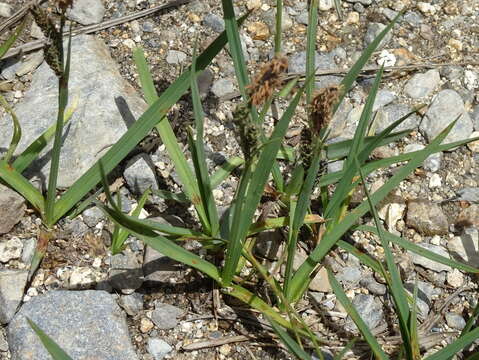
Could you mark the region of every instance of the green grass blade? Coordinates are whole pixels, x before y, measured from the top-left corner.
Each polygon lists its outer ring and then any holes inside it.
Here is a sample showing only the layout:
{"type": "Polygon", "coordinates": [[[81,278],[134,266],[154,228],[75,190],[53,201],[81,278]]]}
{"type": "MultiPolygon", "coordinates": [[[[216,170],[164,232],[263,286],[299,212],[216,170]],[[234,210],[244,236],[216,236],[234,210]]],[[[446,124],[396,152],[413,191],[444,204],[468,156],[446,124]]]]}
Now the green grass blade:
{"type": "Polygon", "coordinates": [[[24,177],[19,173],[9,164],[2,160],[0,163],[0,178],[7,183],[10,187],[16,191],[21,195],[42,215],[44,211],[44,199],[41,193],[24,177]]]}
{"type": "Polygon", "coordinates": [[[276,0],[276,11],[275,28],[274,47],[275,51],[275,55],[277,55],[281,54],[282,34],[282,25],[283,19],[282,21],[283,11],[283,0],[276,0]]]}
{"type": "Polygon", "coordinates": [[[204,117],[197,80],[196,71],[196,45],[195,47],[192,64],[191,89],[193,108],[196,126],[196,141],[191,141],[192,156],[199,185],[203,206],[206,210],[207,216],[209,223],[209,235],[216,237],[219,233],[219,225],[218,214],[208,172],[206,161],[206,157],[204,149],[204,117]]]}
{"type": "MultiPolygon", "coordinates": [[[[194,205],[204,228],[209,230],[209,223],[206,211],[201,200],[201,196],[198,183],[191,168],[188,163],[171,126],[166,116],[166,112],[157,118],[158,123],[155,126],[171,159],[175,165],[175,169],[184,188],[183,189],[186,195],[194,205]]],[[[152,76],[142,49],[138,48],[134,50],[133,55],[139,74],[140,81],[147,103],[151,106],[157,101],[158,97],[154,84],[152,76]]],[[[189,85],[191,85],[191,79],[189,78],[189,85]]]]}
{"type": "Polygon", "coordinates": [[[426,358],[425,360],[443,360],[455,355],[461,350],[479,338],[479,326],[473,330],[462,336],[461,336],[455,341],[441,350],[426,358]]]}
{"type": "Polygon", "coordinates": [[[333,291],[337,299],[342,305],[356,325],[373,352],[376,359],[380,359],[382,360],[389,359],[387,355],[386,355],[366,324],[362,319],[359,314],[350,301],[344,292],[341,286],[332,273],[328,268],[328,278],[331,285],[333,291]]]}
{"type": "MultiPolygon", "coordinates": [[[[72,35],[70,30],[70,34],[68,44],[66,62],[63,64],[63,42],[59,40],[60,48],[61,65],[64,72],[59,77],[58,112],[53,147],[51,153],[51,160],[48,184],[47,193],[45,204],[45,215],[46,225],[49,227],[53,226],[56,221],[54,218],[55,214],[55,209],[58,175],[60,160],[65,113],[68,102],[69,91],[68,87],[71,56],[71,43],[72,35]]],[[[61,27],[60,32],[64,31],[61,27]]]]}
{"type": "MultiPolygon", "coordinates": [[[[431,260],[457,269],[463,271],[470,273],[479,273],[479,269],[472,266],[467,265],[445,257],[435,253],[420,246],[388,232],[383,231],[382,235],[383,235],[386,240],[391,242],[407,250],[415,253],[431,260]]],[[[367,231],[378,235],[377,229],[371,226],[359,226],[354,229],[362,231],[367,231]]]]}
{"type": "Polygon", "coordinates": [[[211,188],[213,189],[220,185],[222,181],[224,181],[231,173],[231,172],[244,163],[244,159],[237,157],[232,157],[219,167],[219,169],[214,172],[211,177],[211,188]]]}
{"type": "Polygon", "coordinates": [[[25,18],[25,19],[21,24],[0,47],[0,59],[4,56],[14,43],[23,30],[27,22],[27,18],[25,18]]]}
{"type": "Polygon", "coordinates": [[[233,61],[240,92],[245,102],[248,98],[245,86],[249,83],[249,79],[244,56],[240,40],[238,23],[235,17],[232,0],[222,0],[223,16],[225,23],[225,28],[228,40],[228,45],[233,61]]]}
{"type": "Polygon", "coordinates": [[[174,193],[166,190],[162,190],[152,189],[152,193],[157,196],[163,199],[176,201],[180,203],[190,203],[190,201],[187,196],[183,193],[174,193]]]}
{"type": "MultiPolygon", "coordinates": [[[[333,196],[329,202],[324,212],[324,217],[328,219],[331,218],[335,222],[339,220],[339,213],[341,210],[341,206],[350,191],[354,176],[356,176],[358,169],[355,159],[359,153],[359,164],[361,165],[367,160],[369,153],[365,151],[360,151],[363,147],[363,141],[368,127],[371,121],[372,114],[372,110],[383,72],[383,67],[378,72],[368,97],[360,118],[344,167],[346,169],[342,178],[337,186],[333,196]]],[[[365,150],[372,152],[371,145],[375,143],[374,140],[365,150]]]]}
{"type": "MultiPolygon", "coordinates": [[[[251,236],[257,233],[264,231],[278,228],[288,226],[290,223],[290,217],[279,217],[277,218],[269,218],[263,221],[257,222],[251,225],[250,230],[249,228],[248,236],[251,236]]],[[[324,222],[323,218],[318,215],[312,214],[305,216],[304,221],[305,224],[313,224],[320,223],[324,222]]]]}
{"type": "Polygon", "coordinates": [[[462,336],[469,332],[471,330],[478,319],[479,317],[479,302],[477,303],[472,315],[468,320],[466,323],[466,325],[463,330],[462,329],[461,336],[462,336]]]}
{"type": "Polygon", "coordinates": [[[382,40],[386,35],[390,31],[397,21],[402,14],[401,11],[388,25],[367,47],[362,53],[360,57],[345,76],[340,85],[342,89],[340,99],[335,107],[335,111],[336,111],[346,95],[349,91],[357,78],[361,70],[368,61],[382,40]]]}
{"type": "MultiPolygon", "coordinates": [[[[121,252],[123,248],[124,243],[130,234],[127,230],[121,228],[117,225],[114,230],[119,229],[112,237],[111,250],[112,254],[114,255],[121,252]]],[[[137,218],[138,218],[148,198],[151,193],[151,189],[147,189],[142,195],[138,202],[137,206],[135,208],[132,212],[131,216],[137,218]]],[[[119,202],[118,207],[121,208],[120,200],[122,198],[118,195],[119,202]]]]}
{"type": "Polygon", "coordinates": [[[31,327],[39,338],[47,351],[48,351],[54,360],[72,360],[72,358],[68,356],[68,354],[57,345],[56,342],[47,335],[31,320],[27,317],[26,319],[31,327]]]}
{"type": "Polygon", "coordinates": [[[239,197],[235,205],[227,251],[225,266],[222,275],[225,284],[230,284],[238,263],[241,253],[242,243],[246,236],[249,228],[252,222],[253,216],[263,193],[264,188],[283,138],[286,132],[290,121],[300,100],[303,90],[300,90],[291,102],[276,126],[270,138],[265,144],[262,150],[254,172],[251,177],[247,191],[244,196],[239,197]]]}
{"type": "MultiPolygon", "coordinates": [[[[316,266],[336,243],[344,233],[350,229],[360,217],[369,211],[369,203],[364,201],[343,219],[340,224],[334,227],[329,231],[325,233],[319,245],[313,251],[302,265],[298,269],[295,273],[292,280],[292,293],[295,300],[299,299],[302,295],[307,287],[309,277],[316,266]]],[[[375,193],[371,195],[371,201],[374,206],[379,202],[417,167],[432,153],[437,152],[440,145],[457,121],[456,119],[445,129],[422,151],[410,160],[408,164],[403,167],[380,188],[375,193]]]]}
{"type": "MultiPolygon", "coordinates": [[[[316,41],[318,21],[318,0],[312,0],[309,6],[310,6],[308,20],[307,34],[306,57],[306,79],[314,75],[316,71],[315,59],[316,53],[316,41]]],[[[306,99],[307,105],[311,103],[313,93],[315,85],[314,81],[307,83],[306,90],[306,99]]]]}
{"type": "MultiPolygon", "coordinates": [[[[56,221],[72,208],[86,194],[101,181],[100,166],[100,161],[102,162],[106,173],[110,172],[153,128],[157,123],[168,111],[188,89],[190,84],[190,71],[187,70],[168,88],[130,128],[107,152],[107,153],[65,192],[55,207],[55,215],[54,220],[56,221]]],[[[213,41],[207,49],[198,57],[197,66],[198,71],[203,70],[226,44],[226,35],[224,32],[213,41]]]]}
{"type": "Polygon", "coordinates": [[[297,342],[280,326],[274,321],[269,318],[267,318],[271,325],[273,329],[280,338],[289,351],[293,354],[299,359],[304,360],[312,360],[311,356],[303,350],[297,342]]]}
{"type": "Polygon", "coordinates": [[[3,159],[5,162],[10,163],[12,157],[14,153],[21,138],[22,134],[21,127],[18,119],[15,113],[4,98],[4,97],[0,95],[0,104],[12,118],[13,126],[13,132],[11,141],[6,154],[3,159]]]}

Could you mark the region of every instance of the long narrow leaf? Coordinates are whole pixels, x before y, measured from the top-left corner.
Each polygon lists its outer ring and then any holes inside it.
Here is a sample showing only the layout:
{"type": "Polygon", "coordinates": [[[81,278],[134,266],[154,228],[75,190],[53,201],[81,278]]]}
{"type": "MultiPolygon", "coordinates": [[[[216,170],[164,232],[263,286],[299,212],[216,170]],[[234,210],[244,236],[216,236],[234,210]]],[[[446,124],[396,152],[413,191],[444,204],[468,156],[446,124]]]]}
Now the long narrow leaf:
{"type": "Polygon", "coordinates": [[[25,19],[21,24],[10,36],[0,47],[0,59],[4,56],[14,43],[23,30],[27,22],[27,18],[25,18],[25,19]]]}
{"type": "MultiPolygon", "coordinates": [[[[306,79],[313,75],[316,71],[315,59],[316,55],[316,42],[318,22],[318,0],[312,0],[309,6],[310,7],[309,11],[308,20],[307,35],[306,58],[306,79]]],[[[306,98],[307,104],[311,104],[312,96],[315,84],[314,82],[310,82],[306,87],[306,98]]]]}
{"type": "Polygon", "coordinates": [[[72,360],[72,358],[68,356],[68,354],[56,344],[56,342],[43,332],[33,321],[28,318],[26,318],[28,322],[31,327],[35,332],[41,341],[45,348],[50,354],[54,360],[72,360]]]}
{"type": "Polygon", "coordinates": [[[293,353],[298,359],[305,360],[312,360],[311,356],[303,350],[295,340],[274,321],[268,318],[269,321],[274,330],[292,354],[293,353]]]}
{"type": "Polygon", "coordinates": [[[18,119],[15,113],[4,98],[4,97],[0,95],[0,104],[12,118],[13,128],[13,132],[11,141],[6,154],[3,159],[5,162],[10,163],[13,155],[21,138],[22,133],[20,124],[18,119]]]}
{"type": "Polygon", "coordinates": [[[461,350],[479,338],[479,327],[478,327],[466,334],[460,337],[455,341],[441,350],[426,358],[425,360],[443,360],[455,355],[461,350]]]}

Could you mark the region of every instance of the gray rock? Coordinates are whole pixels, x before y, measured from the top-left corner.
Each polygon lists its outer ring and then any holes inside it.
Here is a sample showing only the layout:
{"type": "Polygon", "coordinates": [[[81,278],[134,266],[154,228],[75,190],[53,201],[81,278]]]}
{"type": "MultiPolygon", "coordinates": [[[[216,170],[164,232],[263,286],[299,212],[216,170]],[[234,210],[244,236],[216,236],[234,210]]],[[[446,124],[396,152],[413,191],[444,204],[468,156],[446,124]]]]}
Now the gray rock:
{"type": "Polygon", "coordinates": [[[160,283],[168,283],[178,277],[178,273],[181,268],[181,264],[174,260],[162,254],[149,246],[147,246],[145,251],[143,268],[143,272],[145,276],[145,281],[146,285],[151,286],[156,286],[160,283]]]}
{"type": "MultiPolygon", "coordinates": [[[[364,46],[368,46],[386,27],[387,26],[381,23],[368,23],[368,25],[366,33],[364,39],[364,46]]],[[[381,49],[382,48],[391,40],[392,36],[391,32],[388,32],[380,43],[377,49],[381,49]]]]}
{"type": "Polygon", "coordinates": [[[302,13],[297,16],[296,15],[296,20],[299,24],[308,25],[309,19],[309,13],[307,11],[303,11],[302,13]]]}
{"type": "Polygon", "coordinates": [[[357,2],[353,5],[353,9],[357,12],[361,14],[362,13],[365,11],[365,7],[361,3],[357,2]]]}
{"type": "Polygon", "coordinates": [[[406,223],[409,227],[416,229],[420,234],[428,236],[448,234],[448,221],[440,206],[427,200],[412,200],[408,204],[406,223]]]}
{"type": "Polygon", "coordinates": [[[458,261],[467,263],[472,266],[477,266],[479,263],[479,233],[477,229],[473,227],[466,227],[461,235],[462,236],[456,236],[448,240],[447,247],[450,253],[451,257],[458,261]]]}
{"type": "Polygon", "coordinates": [[[439,70],[433,69],[421,74],[415,74],[407,83],[404,90],[409,97],[416,99],[428,96],[433,92],[440,82],[439,70]]]}
{"type": "MultiPolygon", "coordinates": [[[[414,109],[408,105],[402,104],[390,104],[379,110],[376,117],[376,133],[381,132],[394,122],[405,116],[414,109]]],[[[394,130],[395,132],[410,129],[415,129],[419,126],[420,120],[419,116],[414,113],[411,115],[398,126],[394,130]]]]}
{"type": "Polygon", "coordinates": [[[32,257],[33,257],[36,246],[36,239],[34,238],[31,238],[23,240],[23,248],[22,252],[21,259],[24,264],[30,264],[32,257]]]}
{"type": "MultiPolygon", "coordinates": [[[[129,84],[120,76],[117,65],[112,58],[102,40],[90,35],[80,35],[72,39],[72,60],[70,76],[70,103],[75,99],[78,105],[69,123],[65,128],[58,182],[60,188],[69,187],[87,170],[123,135],[126,130],[147,108],[146,104],[129,84]]],[[[34,74],[31,86],[22,100],[14,109],[19,119],[22,129],[22,138],[17,149],[17,155],[56,121],[57,110],[58,80],[51,69],[44,62],[34,74]]],[[[51,150],[51,144],[41,154],[39,160],[35,161],[29,175],[41,172],[41,177],[47,179],[50,168],[50,164],[47,153],[51,150]]],[[[6,116],[0,119],[0,128],[8,130],[0,134],[0,147],[7,147],[11,137],[11,119],[6,116]]]]}
{"type": "Polygon", "coordinates": [[[418,27],[423,23],[424,19],[419,13],[411,11],[409,11],[404,14],[403,20],[410,24],[411,26],[418,27]]]}
{"type": "Polygon", "coordinates": [[[386,286],[377,282],[372,275],[364,277],[360,280],[360,285],[366,287],[372,294],[379,295],[383,295],[385,294],[387,289],[386,286]]]}
{"type": "Polygon", "coordinates": [[[65,226],[65,230],[70,233],[73,237],[80,237],[84,235],[89,229],[87,225],[80,218],[76,218],[72,220],[66,220],[65,226]]]}
{"type": "Polygon", "coordinates": [[[434,97],[432,104],[427,111],[419,129],[427,139],[430,142],[453,121],[459,117],[458,121],[452,129],[448,136],[444,139],[443,143],[448,143],[465,139],[469,137],[473,130],[472,122],[465,108],[462,100],[458,93],[453,90],[443,90],[434,97]]]}
{"type": "MultiPolygon", "coordinates": [[[[0,64],[0,69],[2,78],[6,80],[12,80],[15,78],[17,69],[21,66],[21,61],[19,57],[12,57],[1,61],[0,64]]],[[[11,122],[10,125],[11,127],[11,122]]]]}
{"type": "Polygon", "coordinates": [[[101,220],[105,218],[105,216],[102,210],[96,206],[88,208],[84,212],[83,210],[82,217],[84,222],[90,227],[95,227],[101,220]]]}
{"type": "Polygon", "coordinates": [[[3,331],[1,331],[0,334],[0,352],[7,352],[8,350],[8,342],[7,342],[3,331]]]}
{"type": "MultiPolygon", "coordinates": [[[[432,305],[431,300],[432,296],[436,294],[434,287],[428,283],[421,281],[417,281],[418,295],[416,302],[418,310],[418,318],[424,320],[427,316],[429,312],[431,305],[432,305]]],[[[409,282],[404,285],[406,291],[412,296],[414,292],[415,283],[409,282]]]]}
{"type": "Polygon", "coordinates": [[[214,82],[211,90],[215,96],[220,98],[221,97],[231,94],[235,92],[235,87],[233,82],[229,79],[219,79],[214,82]]]}
{"type": "Polygon", "coordinates": [[[41,39],[45,37],[44,36],[43,32],[39,26],[37,25],[35,21],[32,21],[31,29],[30,30],[30,34],[33,38],[37,39],[41,39]]]}
{"type": "Polygon", "coordinates": [[[144,32],[146,32],[151,33],[155,31],[155,26],[152,22],[148,21],[146,21],[142,23],[141,27],[144,32]]]}
{"type": "MultiPolygon", "coordinates": [[[[378,301],[371,295],[359,294],[354,297],[353,301],[353,305],[356,309],[362,319],[371,330],[378,326],[383,319],[384,315],[383,313],[382,304],[378,301]]],[[[345,326],[346,330],[351,331],[357,331],[357,327],[348,315],[345,326]]]]}
{"type": "Polygon", "coordinates": [[[334,4],[333,0],[319,0],[318,6],[319,10],[323,11],[327,11],[333,8],[334,4]]]}
{"type": "Polygon", "coordinates": [[[23,305],[8,327],[8,341],[13,359],[22,360],[32,359],[39,360],[51,360],[50,356],[37,336],[26,321],[26,316],[34,322],[46,333],[66,352],[74,359],[132,360],[138,359],[130,340],[124,314],[116,303],[111,295],[103,291],[89,291],[52,291],[34,298],[23,305]]]}
{"type": "Polygon", "coordinates": [[[28,270],[23,270],[1,269],[0,272],[0,324],[6,324],[10,322],[23,298],[24,290],[28,277],[28,270]]]}
{"type": "Polygon", "coordinates": [[[167,54],[166,59],[167,63],[172,64],[178,64],[182,63],[187,59],[187,55],[184,52],[176,50],[169,50],[167,54]]]}
{"type": "Polygon", "coordinates": [[[471,117],[473,122],[474,130],[479,131],[479,105],[476,105],[474,108],[473,113],[472,111],[471,117]]]}
{"type": "Polygon", "coordinates": [[[11,5],[7,4],[2,2],[1,4],[0,2],[0,15],[1,17],[5,17],[7,18],[11,16],[13,12],[11,5]]]}
{"type": "Polygon", "coordinates": [[[200,96],[203,98],[207,96],[213,81],[214,77],[213,73],[208,69],[207,69],[201,73],[197,78],[197,80],[200,96]]]}
{"type": "Polygon", "coordinates": [[[74,1],[71,9],[67,10],[67,17],[71,20],[75,21],[83,25],[88,25],[100,23],[103,19],[106,10],[101,0],[82,0],[80,1],[74,1]]]}
{"type": "Polygon", "coordinates": [[[163,359],[166,355],[172,351],[173,349],[168,343],[161,339],[157,338],[148,338],[147,347],[148,352],[152,355],[155,360],[159,360],[163,359]]]}
{"type": "MultiPolygon", "coordinates": [[[[437,272],[446,271],[450,271],[451,269],[450,267],[441,263],[434,261],[422,256],[410,251],[408,251],[411,261],[415,264],[423,266],[423,267],[437,272]]],[[[446,250],[439,246],[431,244],[425,243],[420,243],[416,245],[418,245],[425,249],[449,259],[449,255],[446,250]]]]}
{"type": "Polygon", "coordinates": [[[24,198],[14,191],[0,183],[0,234],[8,233],[22,218],[24,214],[26,207],[24,198]]]}
{"type": "Polygon", "coordinates": [[[397,16],[398,12],[390,9],[388,8],[383,8],[382,12],[385,17],[390,21],[391,21],[397,16]]]}
{"type": "Polygon", "coordinates": [[[143,308],[143,304],[144,304],[142,295],[136,292],[128,295],[122,295],[119,300],[119,304],[125,311],[128,315],[133,316],[134,316],[140,312],[143,308]]]}
{"type": "Polygon", "coordinates": [[[328,162],[327,167],[327,171],[328,173],[332,173],[337,172],[342,170],[344,165],[344,160],[336,160],[338,161],[328,162]]]}
{"type": "Polygon", "coordinates": [[[428,171],[435,173],[436,172],[441,168],[441,164],[443,156],[442,152],[438,152],[433,154],[432,154],[426,158],[426,159],[423,163],[423,168],[428,171]]]}
{"type": "MultiPolygon", "coordinates": [[[[289,57],[288,66],[288,73],[297,73],[304,74],[306,70],[306,51],[302,51],[293,54],[289,57]]],[[[315,57],[315,65],[317,68],[317,72],[328,70],[333,70],[338,68],[335,62],[334,57],[334,53],[330,53],[320,54],[316,52],[315,57]]]]}
{"type": "Polygon", "coordinates": [[[164,304],[159,302],[155,302],[155,308],[151,315],[151,319],[156,326],[160,329],[164,330],[171,329],[176,327],[178,323],[178,318],[184,314],[183,310],[179,308],[169,304],[164,304]]]}
{"type": "Polygon", "coordinates": [[[346,0],[347,2],[352,3],[360,3],[361,5],[368,6],[372,4],[372,0],[346,0]]]}
{"type": "Polygon", "coordinates": [[[466,326],[466,322],[462,316],[458,314],[448,312],[448,313],[445,314],[445,318],[448,326],[454,329],[461,330],[466,326]]]}
{"type": "Polygon", "coordinates": [[[33,53],[27,56],[21,64],[16,71],[16,75],[18,76],[22,76],[29,73],[33,71],[39,67],[43,61],[43,50],[41,50],[33,53]]]}
{"type": "Polygon", "coordinates": [[[0,262],[6,263],[11,260],[20,258],[22,253],[23,247],[23,242],[17,237],[12,237],[11,239],[5,240],[0,240],[0,262]]]}
{"type": "Polygon", "coordinates": [[[137,289],[143,284],[143,272],[141,267],[136,258],[136,254],[130,251],[126,251],[123,253],[111,256],[110,261],[111,270],[110,271],[110,277],[109,281],[113,288],[121,290],[126,290],[137,289]]]}
{"type": "Polygon", "coordinates": [[[208,27],[214,31],[218,33],[221,33],[225,28],[225,23],[222,17],[212,13],[208,13],[208,14],[204,16],[203,21],[204,25],[208,27]]]}
{"type": "Polygon", "coordinates": [[[466,201],[472,203],[479,203],[479,187],[466,187],[457,191],[457,197],[453,200],[460,201],[466,201]]]}
{"type": "Polygon", "coordinates": [[[136,156],[129,161],[123,175],[126,181],[131,192],[135,194],[140,195],[144,193],[149,188],[157,190],[158,188],[157,180],[155,174],[154,166],[149,158],[147,154],[141,154],[136,156]]]}
{"type": "Polygon", "coordinates": [[[396,94],[388,90],[382,89],[377,92],[373,107],[373,111],[377,111],[380,108],[385,106],[389,104],[397,98],[396,94]]]}
{"type": "Polygon", "coordinates": [[[345,288],[349,289],[353,288],[358,284],[362,277],[361,269],[359,267],[353,266],[349,266],[342,269],[341,270],[337,275],[337,279],[342,282],[345,288]]]}

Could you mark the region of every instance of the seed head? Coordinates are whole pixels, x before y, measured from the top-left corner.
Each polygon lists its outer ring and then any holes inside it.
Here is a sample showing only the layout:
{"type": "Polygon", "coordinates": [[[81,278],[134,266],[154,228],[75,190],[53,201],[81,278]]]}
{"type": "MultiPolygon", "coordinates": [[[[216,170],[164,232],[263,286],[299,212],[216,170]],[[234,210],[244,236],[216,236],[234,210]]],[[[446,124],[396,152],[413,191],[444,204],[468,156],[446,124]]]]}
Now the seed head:
{"type": "Polygon", "coordinates": [[[261,132],[259,125],[251,121],[249,115],[249,107],[243,103],[238,105],[233,113],[233,119],[235,126],[240,145],[243,152],[246,160],[250,160],[259,148],[260,144],[259,140],[261,132]]]}
{"type": "Polygon", "coordinates": [[[312,101],[310,106],[312,125],[312,129],[314,133],[319,134],[319,132],[322,128],[326,128],[330,123],[332,119],[334,107],[339,99],[341,92],[341,86],[331,86],[326,88],[320,89],[315,95],[312,101]]]}
{"type": "Polygon", "coordinates": [[[272,95],[274,90],[281,85],[282,81],[281,76],[288,68],[288,62],[286,57],[282,56],[275,56],[270,62],[264,65],[259,73],[248,87],[250,94],[252,104],[257,106],[263,103],[272,95]]]}

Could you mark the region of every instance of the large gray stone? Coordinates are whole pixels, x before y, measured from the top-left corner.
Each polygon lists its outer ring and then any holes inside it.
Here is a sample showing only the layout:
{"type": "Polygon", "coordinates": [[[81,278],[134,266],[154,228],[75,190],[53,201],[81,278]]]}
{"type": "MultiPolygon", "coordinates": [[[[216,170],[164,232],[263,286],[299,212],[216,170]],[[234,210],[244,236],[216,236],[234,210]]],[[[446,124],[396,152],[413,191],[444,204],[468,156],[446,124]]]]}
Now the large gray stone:
{"type": "Polygon", "coordinates": [[[83,25],[89,25],[98,23],[102,21],[104,15],[106,10],[101,0],[84,0],[78,1],[73,1],[73,7],[67,11],[67,17],[72,20],[77,22],[83,25]]]}
{"type": "Polygon", "coordinates": [[[124,177],[126,181],[131,192],[138,195],[142,194],[149,188],[157,190],[158,188],[158,184],[156,178],[154,166],[151,161],[146,154],[140,154],[130,160],[124,173],[124,177]]]}
{"type": "MultiPolygon", "coordinates": [[[[428,269],[438,272],[443,271],[448,271],[452,269],[448,266],[433,260],[429,259],[414,252],[408,251],[409,257],[410,255],[411,261],[415,264],[420,265],[428,269]]],[[[449,259],[449,255],[446,250],[439,246],[431,244],[425,243],[420,243],[416,244],[423,248],[438,255],[440,255],[448,259],[449,259]]]]}
{"type": "Polygon", "coordinates": [[[134,360],[138,359],[130,340],[124,314],[108,292],[87,290],[89,291],[53,291],[37,297],[24,304],[9,325],[8,330],[8,340],[13,360],[51,360],[50,356],[37,336],[26,321],[26,317],[30,318],[64,350],[75,360],[99,359],[106,360],[134,360]]]}
{"type": "MultiPolygon", "coordinates": [[[[147,106],[134,89],[120,76],[117,65],[111,57],[102,40],[90,35],[82,35],[72,39],[72,60],[70,78],[70,104],[74,103],[78,104],[70,122],[64,129],[64,142],[61,154],[58,187],[69,187],[101,157],[125,132],[128,127],[146,110],[147,106]]],[[[57,112],[58,80],[51,69],[44,62],[33,76],[31,86],[20,103],[14,109],[19,119],[22,129],[22,138],[16,152],[22,151],[56,121],[57,112]]],[[[50,144],[34,164],[33,169],[29,171],[30,175],[41,173],[40,178],[47,179],[50,166],[50,144]]],[[[10,142],[12,129],[11,120],[7,115],[0,119],[0,148],[6,148],[10,142]]]]}
{"type": "Polygon", "coordinates": [[[20,221],[24,214],[26,208],[25,201],[22,196],[17,193],[4,185],[0,184],[0,234],[8,233],[13,227],[16,224],[20,221]]]}
{"type": "MultiPolygon", "coordinates": [[[[364,39],[364,45],[367,46],[374,41],[377,36],[386,28],[386,25],[385,25],[381,23],[368,23],[368,25],[366,33],[364,39]]],[[[392,36],[391,32],[388,32],[382,40],[379,45],[378,48],[379,49],[383,47],[391,40],[392,36]]]]}
{"type": "Polygon", "coordinates": [[[448,219],[438,204],[425,200],[418,200],[409,201],[407,212],[406,223],[409,227],[416,229],[420,234],[428,236],[448,234],[448,219]]]}
{"type": "MultiPolygon", "coordinates": [[[[383,108],[378,111],[376,118],[376,133],[381,132],[394,122],[400,119],[405,116],[414,109],[408,105],[402,104],[389,104],[383,108]]],[[[395,132],[410,129],[414,130],[419,126],[420,120],[419,116],[417,114],[413,113],[398,126],[394,130],[395,132]]]]}
{"type": "MultiPolygon", "coordinates": [[[[364,322],[365,322],[369,329],[373,329],[379,325],[382,320],[384,315],[382,307],[382,304],[371,295],[362,294],[358,294],[353,299],[352,303],[355,308],[364,322]]],[[[356,326],[349,315],[346,321],[345,328],[349,331],[353,331],[358,330],[356,326]]]]}
{"type": "Polygon", "coordinates": [[[122,253],[111,256],[110,261],[110,283],[113,288],[120,290],[134,290],[140,288],[143,282],[143,273],[141,265],[139,264],[135,253],[130,251],[125,251],[122,253]]]}
{"type": "Polygon", "coordinates": [[[20,270],[2,269],[0,272],[0,324],[7,324],[13,317],[23,297],[24,290],[28,276],[28,270],[20,270]]]}
{"type": "Polygon", "coordinates": [[[430,142],[443,130],[452,122],[459,117],[458,121],[452,129],[448,136],[444,139],[443,143],[449,143],[469,138],[469,137],[473,130],[473,125],[469,115],[465,109],[463,101],[458,93],[453,90],[448,89],[442,91],[435,96],[431,105],[425,115],[419,129],[427,139],[430,142]]]}
{"type": "Polygon", "coordinates": [[[440,79],[439,70],[433,69],[423,73],[414,75],[407,83],[404,89],[407,95],[415,99],[425,97],[431,94],[434,89],[440,84],[440,79]]]}

